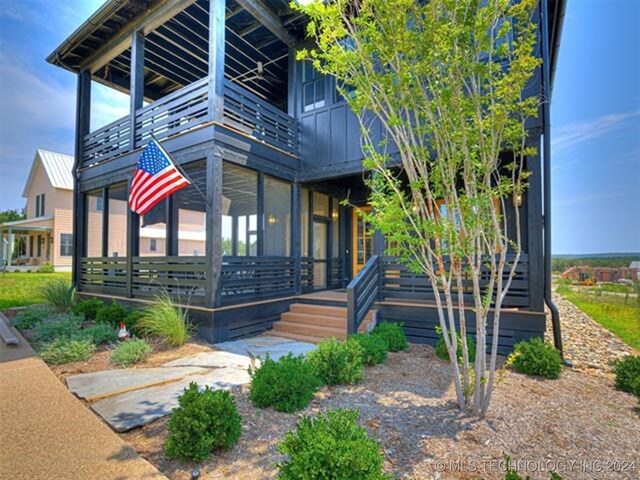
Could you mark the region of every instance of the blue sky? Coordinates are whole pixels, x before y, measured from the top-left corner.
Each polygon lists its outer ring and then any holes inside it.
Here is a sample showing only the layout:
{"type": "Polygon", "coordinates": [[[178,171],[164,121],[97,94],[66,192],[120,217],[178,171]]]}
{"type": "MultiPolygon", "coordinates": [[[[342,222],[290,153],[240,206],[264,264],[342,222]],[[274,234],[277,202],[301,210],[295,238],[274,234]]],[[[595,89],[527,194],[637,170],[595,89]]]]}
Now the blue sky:
{"type": "MultiPolygon", "coordinates": [[[[640,251],[640,30],[640,0],[569,0],[556,76],[552,107],[553,253],[583,253],[640,251]]],[[[101,4],[101,0],[0,0],[0,209],[21,208],[24,204],[21,194],[36,147],[73,154],[75,92],[75,75],[47,64],[44,58],[101,4]]],[[[128,107],[127,96],[95,84],[92,93],[92,127],[96,128],[126,114],[128,107]]]]}

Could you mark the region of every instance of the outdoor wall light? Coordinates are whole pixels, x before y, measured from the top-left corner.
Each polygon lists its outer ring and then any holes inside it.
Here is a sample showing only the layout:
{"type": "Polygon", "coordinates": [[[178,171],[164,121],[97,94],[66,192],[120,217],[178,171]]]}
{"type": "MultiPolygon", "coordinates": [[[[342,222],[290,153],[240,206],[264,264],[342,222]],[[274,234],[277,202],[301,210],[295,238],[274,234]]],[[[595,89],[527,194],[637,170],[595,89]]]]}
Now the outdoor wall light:
{"type": "Polygon", "coordinates": [[[269,214],[267,220],[268,224],[270,225],[274,225],[278,223],[278,219],[272,214],[269,214]]]}
{"type": "Polygon", "coordinates": [[[339,215],[338,210],[334,210],[332,213],[332,217],[333,221],[337,221],[339,217],[339,215]]]}

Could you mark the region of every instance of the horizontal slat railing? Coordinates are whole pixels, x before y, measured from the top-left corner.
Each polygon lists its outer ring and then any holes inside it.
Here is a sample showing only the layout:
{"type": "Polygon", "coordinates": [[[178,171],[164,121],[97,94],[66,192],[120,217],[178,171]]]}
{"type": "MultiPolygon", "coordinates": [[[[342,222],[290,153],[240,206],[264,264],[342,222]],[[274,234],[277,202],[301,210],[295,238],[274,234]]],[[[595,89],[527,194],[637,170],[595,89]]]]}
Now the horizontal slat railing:
{"type": "Polygon", "coordinates": [[[297,130],[297,121],[259,97],[231,81],[225,81],[224,90],[224,123],[260,141],[280,149],[293,155],[297,155],[298,151],[297,130]]]}
{"type": "Polygon", "coordinates": [[[128,115],[84,136],[83,141],[82,167],[86,167],[100,163],[108,159],[124,153],[130,149],[130,137],[129,132],[130,128],[128,115]]]}
{"type": "Polygon", "coordinates": [[[314,259],[311,257],[301,257],[301,289],[303,293],[309,292],[314,290],[314,259]]]}
{"type": "MultiPolygon", "coordinates": [[[[400,299],[429,301],[435,299],[433,288],[426,275],[413,273],[403,264],[399,263],[395,257],[383,257],[382,262],[382,298],[387,299],[400,299]]],[[[503,304],[506,307],[529,307],[529,264],[527,254],[521,254],[512,283],[503,304]]],[[[473,291],[472,281],[466,278],[462,281],[465,295],[471,295],[473,291]]],[[[480,281],[481,286],[486,286],[489,281],[489,273],[486,269],[480,281]]],[[[505,281],[508,275],[508,270],[504,275],[505,281]]],[[[448,269],[448,263],[443,268],[448,269]]]]}
{"type": "Polygon", "coordinates": [[[347,324],[349,333],[356,333],[359,327],[371,308],[378,299],[380,294],[381,266],[380,257],[376,255],[371,257],[353,280],[349,284],[346,288],[347,292],[347,324]]]}
{"type": "Polygon", "coordinates": [[[337,257],[330,260],[330,277],[329,288],[334,289],[339,289],[344,287],[343,280],[343,262],[342,258],[337,257]]]}
{"type": "Polygon", "coordinates": [[[80,259],[80,263],[79,290],[88,292],[97,293],[125,294],[127,286],[127,257],[85,257],[80,259]]]}
{"type": "Polygon", "coordinates": [[[136,111],[136,131],[135,146],[139,147],[144,145],[148,142],[152,135],[159,139],[167,137],[177,133],[185,131],[208,121],[208,79],[204,78],[170,94],[151,104],[136,111]]]}
{"type": "Polygon", "coordinates": [[[295,295],[296,291],[296,260],[292,257],[280,257],[262,256],[258,257],[224,256],[222,260],[221,275],[217,297],[217,303],[223,306],[227,305],[252,302],[284,296],[295,295]]]}
{"type": "Polygon", "coordinates": [[[201,304],[205,301],[207,289],[211,287],[206,275],[208,267],[207,257],[195,256],[147,257],[132,257],[132,293],[134,297],[151,297],[163,293],[167,293],[184,304],[201,304]]]}

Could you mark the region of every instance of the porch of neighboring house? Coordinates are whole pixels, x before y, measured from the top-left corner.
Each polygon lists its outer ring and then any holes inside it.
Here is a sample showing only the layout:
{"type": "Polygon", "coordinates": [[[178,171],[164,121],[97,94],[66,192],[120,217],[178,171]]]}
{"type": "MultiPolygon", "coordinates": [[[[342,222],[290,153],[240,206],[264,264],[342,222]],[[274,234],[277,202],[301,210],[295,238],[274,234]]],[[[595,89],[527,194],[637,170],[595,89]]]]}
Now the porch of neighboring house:
{"type": "Polygon", "coordinates": [[[33,219],[10,222],[0,225],[0,267],[10,271],[28,271],[47,263],[52,263],[52,257],[54,221],[52,216],[33,219]]]}

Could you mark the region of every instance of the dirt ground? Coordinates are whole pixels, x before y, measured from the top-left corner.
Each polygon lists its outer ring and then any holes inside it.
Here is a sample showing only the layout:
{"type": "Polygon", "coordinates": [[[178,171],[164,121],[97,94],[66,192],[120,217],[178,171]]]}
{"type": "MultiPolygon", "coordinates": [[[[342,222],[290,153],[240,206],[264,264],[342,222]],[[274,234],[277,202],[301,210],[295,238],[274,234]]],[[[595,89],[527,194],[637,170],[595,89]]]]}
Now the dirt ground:
{"type": "Polygon", "coordinates": [[[166,436],[166,418],[122,435],[138,452],[171,479],[189,479],[194,468],[200,468],[204,479],[266,479],[275,477],[275,463],[283,459],[275,448],[286,432],[294,428],[298,418],[337,407],[355,409],[361,412],[361,422],[381,442],[387,470],[404,479],[453,478],[457,479],[502,478],[500,461],[507,452],[522,472],[534,478],[549,478],[547,470],[556,469],[564,479],[638,479],[640,474],[637,454],[640,449],[640,412],[637,399],[614,389],[612,378],[565,370],[559,380],[541,380],[510,372],[498,386],[486,421],[475,421],[457,412],[447,364],[437,359],[431,346],[412,345],[407,352],[391,353],[385,364],[367,369],[362,385],[322,389],[306,410],[297,414],[287,414],[253,408],[247,399],[247,386],[235,392],[239,411],[243,419],[243,434],[238,445],[229,451],[215,454],[209,461],[196,465],[167,460],[163,453],[163,443],[166,436]]]}

